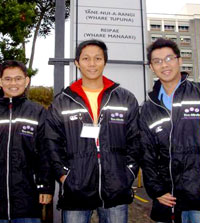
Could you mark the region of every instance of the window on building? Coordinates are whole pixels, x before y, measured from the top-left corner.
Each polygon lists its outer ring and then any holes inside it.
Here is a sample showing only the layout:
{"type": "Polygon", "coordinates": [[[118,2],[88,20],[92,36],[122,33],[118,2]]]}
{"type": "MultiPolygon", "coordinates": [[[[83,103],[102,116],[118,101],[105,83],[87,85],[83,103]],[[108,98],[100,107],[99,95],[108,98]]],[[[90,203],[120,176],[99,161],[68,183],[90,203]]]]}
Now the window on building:
{"type": "Polygon", "coordinates": [[[161,30],[161,25],[157,24],[151,24],[150,27],[150,29],[156,31],[154,30],[159,31],[161,30]]]}
{"type": "Polygon", "coordinates": [[[192,51],[190,50],[181,50],[181,57],[187,59],[191,59],[192,57],[192,51]]]}
{"type": "Polygon", "coordinates": [[[166,31],[175,31],[175,26],[173,25],[164,25],[165,32],[166,31]]]}
{"type": "Polygon", "coordinates": [[[189,30],[189,26],[183,25],[179,25],[178,28],[179,32],[188,32],[189,30]]]}
{"type": "Polygon", "coordinates": [[[184,64],[186,65],[182,65],[181,70],[182,71],[189,72],[187,73],[192,73],[193,69],[193,68],[192,64],[187,64],[189,65],[184,64]]]}
{"type": "Polygon", "coordinates": [[[183,35],[181,38],[180,36],[180,41],[181,45],[190,45],[191,43],[191,38],[189,37],[184,36],[186,37],[184,37],[183,35]]]}
{"type": "Polygon", "coordinates": [[[168,39],[173,40],[171,41],[177,42],[177,37],[174,35],[166,35],[165,37],[168,39]]]}

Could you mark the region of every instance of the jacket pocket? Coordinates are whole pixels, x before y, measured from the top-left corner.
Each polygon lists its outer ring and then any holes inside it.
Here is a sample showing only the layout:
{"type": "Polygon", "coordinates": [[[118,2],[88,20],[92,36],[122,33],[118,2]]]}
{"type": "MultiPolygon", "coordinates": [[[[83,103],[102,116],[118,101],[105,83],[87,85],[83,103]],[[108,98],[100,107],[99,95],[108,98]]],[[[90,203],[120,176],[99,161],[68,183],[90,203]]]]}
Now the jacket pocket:
{"type": "Polygon", "coordinates": [[[62,197],[64,193],[64,188],[65,182],[66,182],[69,175],[71,171],[70,169],[67,173],[65,178],[63,182],[62,181],[61,192],[62,197]]]}
{"type": "Polygon", "coordinates": [[[127,170],[128,174],[127,172],[128,183],[131,187],[136,177],[132,169],[131,170],[132,165],[131,164],[126,166],[127,168],[127,170]]]}

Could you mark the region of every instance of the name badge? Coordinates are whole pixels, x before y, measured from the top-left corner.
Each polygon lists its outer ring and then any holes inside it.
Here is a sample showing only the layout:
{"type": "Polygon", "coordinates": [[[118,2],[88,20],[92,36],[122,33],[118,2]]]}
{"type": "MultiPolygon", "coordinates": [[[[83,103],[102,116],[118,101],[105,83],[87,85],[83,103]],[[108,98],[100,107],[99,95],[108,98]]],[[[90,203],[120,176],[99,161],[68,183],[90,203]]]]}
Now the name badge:
{"type": "Polygon", "coordinates": [[[97,139],[99,136],[100,129],[100,125],[88,124],[84,123],[81,131],[80,137],[85,138],[92,138],[97,139]]]}

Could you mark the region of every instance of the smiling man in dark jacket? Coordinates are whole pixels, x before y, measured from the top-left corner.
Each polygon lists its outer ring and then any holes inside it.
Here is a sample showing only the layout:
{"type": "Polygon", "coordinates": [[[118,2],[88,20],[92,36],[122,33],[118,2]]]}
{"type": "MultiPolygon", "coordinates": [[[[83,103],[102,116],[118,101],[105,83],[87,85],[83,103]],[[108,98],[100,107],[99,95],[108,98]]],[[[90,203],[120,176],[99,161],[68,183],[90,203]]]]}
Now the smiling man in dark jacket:
{"type": "Polygon", "coordinates": [[[133,198],[132,184],[138,173],[138,156],[139,150],[137,117],[138,119],[138,104],[136,99],[132,93],[122,88],[117,84],[103,76],[102,73],[107,61],[107,47],[103,42],[95,40],[81,42],[77,49],[75,63],[81,72],[82,78],[74,83],[57,96],[48,112],[46,123],[46,145],[49,150],[52,165],[58,182],[62,183],[58,205],[63,211],[63,219],[64,223],[88,223],[91,216],[92,210],[97,209],[99,214],[100,222],[121,223],[127,223],[128,215],[128,204],[132,202],[133,198]]]}
{"type": "Polygon", "coordinates": [[[149,93],[149,99],[142,107],[140,121],[143,150],[143,161],[142,163],[145,187],[149,195],[153,200],[153,205],[151,217],[155,220],[161,222],[173,222],[175,213],[175,221],[179,221],[179,212],[182,211],[182,222],[186,223],[190,222],[195,223],[200,223],[200,129],[200,83],[190,82],[187,78],[188,75],[180,72],[180,67],[182,63],[180,56],[180,51],[176,43],[170,40],[160,38],[150,45],[148,49],[148,59],[150,67],[159,79],[155,84],[152,92],[149,93]]]}
{"type": "Polygon", "coordinates": [[[53,189],[53,184],[50,183],[50,177],[49,166],[44,151],[43,143],[44,129],[44,121],[46,114],[45,109],[40,105],[31,101],[26,98],[25,92],[30,80],[27,74],[27,69],[22,62],[10,60],[3,63],[0,69],[0,85],[2,89],[0,91],[0,223],[12,222],[13,223],[40,223],[41,211],[41,204],[48,204],[51,200],[53,189]]]}

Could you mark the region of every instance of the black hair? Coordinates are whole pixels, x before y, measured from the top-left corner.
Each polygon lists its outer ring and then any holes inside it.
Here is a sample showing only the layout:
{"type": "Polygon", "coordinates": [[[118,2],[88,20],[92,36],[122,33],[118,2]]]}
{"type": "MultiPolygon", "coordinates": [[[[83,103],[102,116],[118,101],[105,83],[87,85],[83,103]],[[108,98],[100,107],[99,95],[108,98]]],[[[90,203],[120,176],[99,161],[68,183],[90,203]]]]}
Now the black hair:
{"type": "Polygon", "coordinates": [[[107,48],[106,44],[102,41],[93,39],[90,40],[87,40],[80,43],[77,48],[76,50],[76,54],[75,59],[78,63],[79,62],[80,56],[83,49],[84,48],[89,45],[94,45],[99,47],[103,50],[105,65],[108,59],[108,55],[107,48]]]}
{"type": "Polygon", "coordinates": [[[157,49],[162,49],[160,48],[168,47],[172,49],[175,54],[176,54],[177,58],[180,58],[180,51],[177,44],[173,41],[169,39],[162,38],[158,38],[158,39],[149,46],[148,45],[147,51],[147,55],[148,63],[151,64],[151,62],[152,52],[157,49]]]}
{"type": "Polygon", "coordinates": [[[28,76],[27,72],[27,68],[26,67],[22,62],[15,60],[7,60],[3,62],[0,67],[0,79],[3,75],[4,70],[8,68],[12,68],[17,67],[22,70],[26,78],[28,76]]]}

